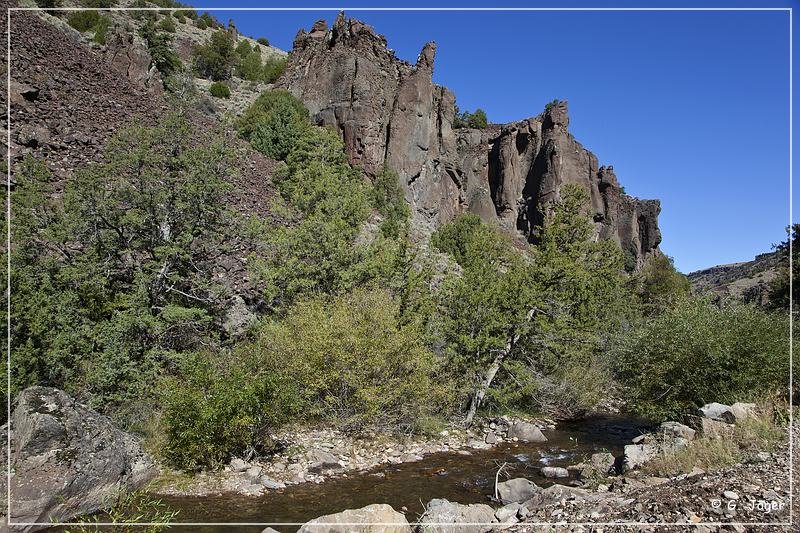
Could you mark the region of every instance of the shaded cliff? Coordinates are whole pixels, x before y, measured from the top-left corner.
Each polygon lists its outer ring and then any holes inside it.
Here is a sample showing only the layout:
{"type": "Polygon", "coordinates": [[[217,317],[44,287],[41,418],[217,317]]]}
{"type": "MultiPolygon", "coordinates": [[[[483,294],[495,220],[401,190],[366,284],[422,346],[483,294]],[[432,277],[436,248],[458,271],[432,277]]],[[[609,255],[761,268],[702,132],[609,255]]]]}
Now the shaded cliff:
{"type": "Polygon", "coordinates": [[[426,43],[414,66],[397,58],[383,37],[366,24],[340,14],[330,28],[320,20],[307,32],[302,30],[296,35],[287,70],[278,83],[303,100],[317,124],[333,126],[342,134],[351,163],[361,166],[370,175],[376,174],[385,164],[396,171],[412,207],[415,228],[424,235],[463,211],[473,212],[534,243],[536,239],[535,227],[540,224],[549,201],[557,198],[564,183],[578,183],[590,192],[597,236],[617,241],[626,253],[631,268],[641,266],[647,254],[657,248],[661,240],[657,219],[661,207],[657,200],[641,200],[624,194],[611,167],[600,167],[596,156],[580,145],[568,131],[569,120],[566,102],[553,105],[537,116],[506,125],[491,125],[484,130],[454,129],[455,97],[448,89],[432,82],[436,43],[426,43]]]}

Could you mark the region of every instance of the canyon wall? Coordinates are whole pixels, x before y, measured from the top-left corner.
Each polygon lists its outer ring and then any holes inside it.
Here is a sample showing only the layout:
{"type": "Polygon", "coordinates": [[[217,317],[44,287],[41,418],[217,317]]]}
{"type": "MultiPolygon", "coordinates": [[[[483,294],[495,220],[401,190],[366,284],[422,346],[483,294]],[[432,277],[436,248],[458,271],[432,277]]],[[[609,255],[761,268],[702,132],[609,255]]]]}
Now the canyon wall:
{"type": "Polygon", "coordinates": [[[661,208],[658,200],[640,200],[624,193],[611,167],[600,167],[596,156],[579,144],[568,131],[569,119],[566,101],[551,105],[540,115],[506,125],[490,125],[485,129],[453,128],[455,97],[448,89],[432,82],[436,43],[425,44],[414,66],[397,58],[384,37],[365,24],[340,14],[331,27],[319,20],[308,32],[301,30],[295,39],[287,70],[277,84],[304,101],[316,123],[336,128],[342,135],[350,161],[374,176],[386,165],[396,172],[412,209],[414,229],[424,235],[463,212],[472,212],[531,242],[536,242],[536,225],[540,225],[549,202],[558,198],[563,184],[576,183],[588,190],[597,237],[616,240],[625,252],[631,267],[640,267],[648,253],[656,250],[661,240],[657,218],[661,208]]]}

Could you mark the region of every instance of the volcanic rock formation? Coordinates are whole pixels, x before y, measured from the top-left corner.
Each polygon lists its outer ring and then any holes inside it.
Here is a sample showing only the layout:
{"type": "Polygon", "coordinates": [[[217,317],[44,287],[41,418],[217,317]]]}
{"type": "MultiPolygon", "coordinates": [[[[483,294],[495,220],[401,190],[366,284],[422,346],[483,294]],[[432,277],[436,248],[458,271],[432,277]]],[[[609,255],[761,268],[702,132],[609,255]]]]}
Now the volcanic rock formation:
{"type": "Polygon", "coordinates": [[[303,101],[318,124],[333,126],[341,133],[351,162],[362,167],[368,175],[376,175],[385,164],[397,173],[412,208],[415,228],[424,234],[468,210],[532,242],[536,241],[536,226],[541,223],[549,202],[558,198],[562,185],[575,182],[590,192],[592,213],[598,237],[617,240],[625,252],[631,268],[640,267],[648,253],[657,249],[661,239],[657,219],[661,207],[657,200],[643,201],[624,194],[611,167],[600,167],[596,156],[580,145],[568,131],[569,121],[566,102],[556,103],[537,116],[506,125],[491,125],[483,130],[453,128],[455,97],[447,88],[432,83],[436,43],[425,44],[414,66],[397,58],[383,37],[366,24],[339,14],[332,27],[319,20],[309,32],[302,30],[296,35],[287,70],[278,83],[303,101]]]}

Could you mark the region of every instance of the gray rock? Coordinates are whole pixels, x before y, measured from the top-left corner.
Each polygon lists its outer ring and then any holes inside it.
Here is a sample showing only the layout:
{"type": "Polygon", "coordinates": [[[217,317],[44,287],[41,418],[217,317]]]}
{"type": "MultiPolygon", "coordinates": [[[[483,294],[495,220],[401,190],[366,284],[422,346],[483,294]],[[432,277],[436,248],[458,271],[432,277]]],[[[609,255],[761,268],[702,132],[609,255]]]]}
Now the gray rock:
{"type": "Polygon", "coordinates": [[[327,451],[319,449],[315,449],[308,452],[307,456],[311,464],[310,464],[307,471],[314,473],[320,473],[326,471],[332,471],[341,470],[343,468],[339,462],[337,457],[327,451]]]}
{"type": "Polygon", "coordinates": [[[756,411],[756,405],[753,403],[746,403],[736,402],[730,406],[730,410],[734,417],[735,422],[739,422],[755,415],[756,411]]]}
{"type": "Polygon", "coordinates": [[[260,532],[263,533],[280,533],[280,532],[271,527],[267,527],[260,532]]]}
{"type": "Polygon", "coordinates": [[[517,438],[521,441],[526,442],[546,442],[547,439],[536,425],[525,422],[516,422],[509,428],[508,435],[509,438],[517,438]]]}
{"type": "Polygon", "coordinates": [[[613,472],[616,460],[613,454],[606,452],[599,452],[592,455],[590,459],[589,466],[597,473],[604,476],[613,472]]]}
{"type": "Polygon", "coordinates": [[[240,458],[233,458],[230,462],[230,467],[233,472],[243,472],[247,470],[250,466],[249,464],[240,458]]]}
{"type": "Polygon", "coordinates": [[[623,471],[628,471],[636,468],[651,460],[657,456],[657,449],[655,446],[647,444],[634,444],[630,445],[626,445],[624,448],[622,467],[623,471]]]}
{"type": "Polygon", "coordinates": [[[569,477],[569,473],[566,468],[558,467],[541,467],[541,473],[544,477],[549,478],[562,478],[569,477]]]}
{"type": "Polygon", "coordinates": [[[246,477],[251,480],[256,481],[261,475],[263,469],[259,466],[250,466],[245,472],[246,477]]]}
{"type": "Polygon", "coordinates": [[[247,329],[257,320],[257,316],[247,306],[244,300],[241,296],[237,295],[232,298],[230,305],[226,311],[222,326],[223,331],[231,338],[239,338],[246,333],[247,329]]]}
{"type": "Polygon", "coordinates": [[[386,504],[373,504],[359,509],[347,510],[337,513],[320,517],[306,523],[299,529],[298,533],[350,533],[354,532],[377,533],[411,533],[411,528],[404,515],[396,511],[390,506],[386,504]]]}
{"type": "Polygon", "coordinates": [[[518,515],[519,509],[523,506],[519,503],[510,503],[499,509],[495,512],[495,518],[500,522],[504,522],[512,517],[516,518],[518,515]]]}
{"type": "Polygon", "coordinates": [[[498,441],[498,439],[494,431],[489,431],[484,439],[486,444],[495,445],[498,441]]]}
{"type": "Polygon", "coordinates": [[[274,490],[286,488],[286,484],[280,481],[273,480],[273,479],[263,475],[260,479],[260,482],[263,487],[274,490]]]}
{"type": "Polygon", "coordinates": [[[696,434],[695,430],[685,425],[672,421],[662,422],[660,426],[661,431],[665,436],[674,437],[679,437],[690,441],[694,439],[696,434]]]}
{"type": "Polygon", "coordinates": [[[735,423],[735,416],[731,409],[731,407],[720,403],[713,402],[705,405],[698,409],[698,415],[704,418],[727,423],[735,423]]]}
{"type": "Polygon", "coordinates": [[[603,497],[583,489],[557,484],[555,484],[536,493],[528,500],[523,503],[524,507],[529,510],[534,511],[542,507],[564,500],[582,501],[587,500],[596,500],[603,497]]]}
{"type": "Polygon", "coordinates": [[[503,482],[497,483],[498,496],[502,502],[507,503],[521,502],[527,500],[535,493],[542,489],[533,482],[524,478],[516,478],[503,482]]]}
{"type": "Polygon", "coordinates": [[[50,140],[50,132],[45,126],[25,125],[20,127],[17,134],[17,141],[22,145],[28,147],[36,147],[46,145],[50,140]]]}
{"type": "MultiPolygon", "coordinates": [[[[58,389],[43,387],[30,387],[20,393],[11,423],[12,439],[11,519],[15,522],[56,522],[95,512],[109,505],[121,490],[137,490],[157,473],[154,463],[142,449],[137,438],[114,427],[110,419],[82,405],[58,389]]],[[[1,510],[5,513],[5,498],[1,510]]]]}
{"type": "Polygon", "coordinates": [[[731,491],[724,491],[723,493],[723,497],[730,500],[737,500],[739,499],[739,495],[735,492],[731,491]]]}
{"type": "Polygon", "coordinates": [[[696,421],[698,424],[698,428],[701,434],[706,437],[722,437],[732,435],[734,428],[734,426],[730,424],[709,418],[701,417],[696,421]]]}
{"type": "Polygon", "coordinates": [[[495,512],[490,506],[483,504],[475,504],[467,505],[455,503],[442,499],[433,499],[426,505],[426,509],[419,521],[419,533],[480,533],[488,529],[486,526],[467,525],[458,524],[488,524],[494,521],[495,512]]]}

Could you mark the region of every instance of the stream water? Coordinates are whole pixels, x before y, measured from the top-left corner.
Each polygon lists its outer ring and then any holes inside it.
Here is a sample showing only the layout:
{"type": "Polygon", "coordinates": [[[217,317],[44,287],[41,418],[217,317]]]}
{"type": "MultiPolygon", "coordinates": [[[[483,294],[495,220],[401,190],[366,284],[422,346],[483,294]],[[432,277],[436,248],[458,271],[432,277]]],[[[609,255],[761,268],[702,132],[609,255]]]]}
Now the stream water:
{"type": "MultiPolygon", "coordinates": [[[[470,456],[454,452],[445,452],[428,455],[421,461],[379,467],[366,473],[353,473],[318,484],[308,483],[293,486],[258,497],[231,495],[195,497],[160,497],[179,513],[176,522],[301,524],[316,517],[377,503],[387,503],[398,511],[405,507],[408,521],[416,520],[429,500],[438,497],[461,503],[487,503],[494,490],[494,478],[499,465],[505,462],[511,464],[510,477],[526,477],[541,486],[551,485],[554,481],[541,476],[540,468],[544,466],[566,466],[580,462],[595,452],[608,451],[619,457],[624,445],[648,428],[642,421],[613,417],[599,416],[560,424],[558,430],[544,431],[549,442],[534,444],[508,443],[486,450],[470,450],[470,456]]],[[[225,526],[193,526],[190,530],[207,533],[229,531],[225,526]]],[[[264,525],[239,527],[235,531],[259,533],[264,525]]],[[[297,531],[297,525],[273,525],[280,531],[297,531]]],[[[560,483],[568,483],[569,479],[560,479],[560,483]]],[[[188,531],[189,526],[176,529],[188,531]]]]}

